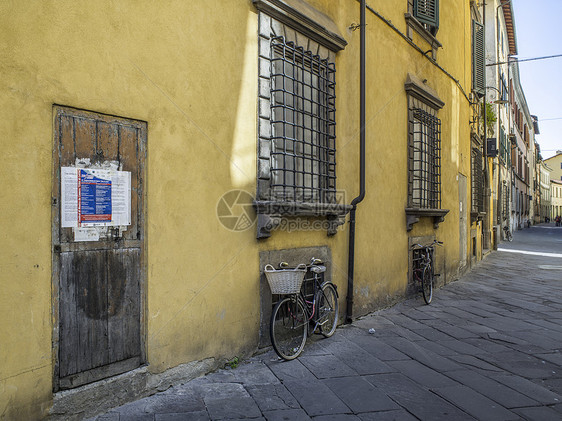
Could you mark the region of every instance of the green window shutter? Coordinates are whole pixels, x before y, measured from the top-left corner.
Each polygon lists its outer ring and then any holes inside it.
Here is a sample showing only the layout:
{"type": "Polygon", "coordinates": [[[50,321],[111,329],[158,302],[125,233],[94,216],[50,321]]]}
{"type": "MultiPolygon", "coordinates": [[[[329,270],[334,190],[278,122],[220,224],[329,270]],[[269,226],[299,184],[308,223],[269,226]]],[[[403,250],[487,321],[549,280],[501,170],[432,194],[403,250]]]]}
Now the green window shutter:
{"type": "Polygon", "coordinates": [[[472,31],[472,56],[473,66],[473,90],[478,94],[482,96],[484,95],[485,87],[485,54],[484,31],[483,25],[473,20],[472,31]]]}
{"type": "Polygon", "coordinates": [[[414,15],[421,23],[429,25],[437,29],[439,26],[439,0],[414,0],[414,15]]]}

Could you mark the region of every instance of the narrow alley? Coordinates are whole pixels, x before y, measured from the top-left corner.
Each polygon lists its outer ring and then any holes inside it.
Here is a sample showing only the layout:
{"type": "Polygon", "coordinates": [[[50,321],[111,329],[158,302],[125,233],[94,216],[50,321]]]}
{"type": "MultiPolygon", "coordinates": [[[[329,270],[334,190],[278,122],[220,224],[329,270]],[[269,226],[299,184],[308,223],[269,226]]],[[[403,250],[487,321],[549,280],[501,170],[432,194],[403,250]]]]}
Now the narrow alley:
{"type": "Polygon", "coordinates": [[[279,362],[273,350],[254,357],[234,369],[224,369],[98,416],[95,420],[198,420],[243,419],[278,420],[517,420],[558,420],[562,418],[562,278],[562,229],[548,223],[515,232],[513,243],[503,243],[467,276],[436,291],[432,305],[425,305],[421,296],[372,314],[339,329],[332,338],[309,341],[301,357],[292,362],[279,362]]]}

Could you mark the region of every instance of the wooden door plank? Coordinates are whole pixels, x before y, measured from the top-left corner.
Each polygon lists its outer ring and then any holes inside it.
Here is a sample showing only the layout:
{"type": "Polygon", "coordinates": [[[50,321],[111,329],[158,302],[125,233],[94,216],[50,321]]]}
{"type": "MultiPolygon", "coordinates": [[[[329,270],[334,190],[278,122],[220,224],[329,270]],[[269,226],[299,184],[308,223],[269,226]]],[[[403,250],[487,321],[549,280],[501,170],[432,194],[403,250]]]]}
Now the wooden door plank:
{"type": "Polygon", "coordinates": [[[127,358],[141,355],[140,347],[141,349],[140,336],[141,332],[140,305],[140,249],[129,249],[123,251],[123,260],[128,273],[129,282],[126,283],[125,294],[125,313],[129,315],[127,322],[124,327],[124,336],[128,339],[124,344],[124,351],[127,358]]]}
{"type": "Polygon", "coordinates": [[[60,389],[70,389],[100,380],[106,378],[127,372],[139,367],[141,363],[139,356],[125,360],[101,367],[74,374],[60,379],[60,389]]]}
{"type": "Polygon", "coordinates": [[[119,160],[122,165],[122,170],[131,172],[131,224],[124,234],[124,238],[129,239],[139,239],[138,232],[139,197],[138,158],[138,130],[134,127],[124,125],[120,127],[120,153],[119,160]]]}
{"type": "MultiPolygon", "coordinates": [[[[62,114],[64,115],[60,115],[60,141],[59,145],[60,149],[60,166],[63,167],[74,166],[76,158],[75,152],[74,119],[70,116],[62,114]]],[[[64,228],[60,227],[60,243],[66,243],[72,241],[73,237],[73,232],[71,228],[64,228]]],[[[60,179],[59,177],[58,190],[60,190],[60,179]]]]}
{"type": "Polygon", "coordinates": [[[84,371],[107,364],[109,360],[107,341],[107,309],[108,305],[107,294],[107,280],[105,264],[107,256],[107,250],[74,253],[72,278],[76,284],[76,300],[78,324],[78,344],[75,356],[77,360],[77,368],[78,372],[84,371]]]}
{"type": "Polygon", "coordinates": [[[75,163],[74,134],[74,119],[70,116],[64,114],[59,116],[60,120],[60,166],[67,166],[74,165],[75,163]]]}
{"type": "Polygon", "coordinates": [[[75,143],[76,159],[90,159],[90,162],[96,162],[97,157],[96,150],[96,142],[97,134],[96,123],[94,120],[82,118],[75,118],[74,120],[75,130],[75,143]]]}
{"type": "Polygon", "coordinates": [[[111,362],[120,360],[140,355],[140,324],[139,297],[140,293],[139,286],[139,263],[140,249],[127,249],[123,250],[116,250],[111,253],[108,260],[108,284],[110,300],[109,305],[108,324],[109,352],[111,362]]]}
{"type": "Polygon", "coordinates": [[[78,321],[76,311],[76,297],[75,284],[72,280],[72,269],[73,253],[60,253],[60,259],[61,263],[60,276],[59,303],[59,376],[64,377],[73,374],[77,372],[77,359],[74,358],[75,350],[78,349],[78,321]]]}
{"type": "Polygon", "coordinates": [[[97,148],[96,153],[98,162],[109,161],[118,161],[119,149],[119,145],[118,124],[109,124],[100,120],[97,124],[98,125],[97,138],[97,148]]]}

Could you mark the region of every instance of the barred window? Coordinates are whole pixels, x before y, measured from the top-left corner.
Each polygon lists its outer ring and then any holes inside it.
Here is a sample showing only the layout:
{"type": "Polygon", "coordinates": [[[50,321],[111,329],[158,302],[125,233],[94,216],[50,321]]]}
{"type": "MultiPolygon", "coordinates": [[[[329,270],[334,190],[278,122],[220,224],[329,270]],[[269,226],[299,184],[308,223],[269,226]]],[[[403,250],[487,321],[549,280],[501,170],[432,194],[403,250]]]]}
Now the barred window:
{"type": "Polygon", "coordinates": [[[411,130],[409,176],[410,191],[409,204],[410,207],[426,209],[440,209],[441,205],[441,144],[440,140],[441,132],[441,120],[428,112],[420,108],[410,109],[410,124],[411,130]]]}
{"type": "Polygon", "coordinates": [[[336,171],[335,150],[335,64],[279,36],[271,38],[271,123],[272,127],[271,140],[271,195],[273,199],[283,201],[325,203],[329,202],[335,194],[336,171]]]}
{"type": "Polygon", "coordinates": [[[257,238],[267,238],[285,217],[305,216],[325,219],[328,235],[334,235],[339,227],[345,223],[345,215],[353,208],[346,204],[343,192],[336,192],[335,67],[336,53],[344,48],[347,43],[339,33],[337,26],[327,15],[319,22],[315,21],[321,14],[303,1],[284,5],[285,13],[270,15],[278,7],[277,0],[252,0],[258,11],[258,111],[257,186],[254,204],[257,214],[257,238]],[[311,22],[316,22],[318,31],[310,29],[311,22]]]}
{"type": "Polygon", "coordinates": [[[484,212],[484,193],[483,164],[482,152],[477,148],[472,148],[472,181],[471,185],[472,189],[472,211],[476,213],[484,212]]]}

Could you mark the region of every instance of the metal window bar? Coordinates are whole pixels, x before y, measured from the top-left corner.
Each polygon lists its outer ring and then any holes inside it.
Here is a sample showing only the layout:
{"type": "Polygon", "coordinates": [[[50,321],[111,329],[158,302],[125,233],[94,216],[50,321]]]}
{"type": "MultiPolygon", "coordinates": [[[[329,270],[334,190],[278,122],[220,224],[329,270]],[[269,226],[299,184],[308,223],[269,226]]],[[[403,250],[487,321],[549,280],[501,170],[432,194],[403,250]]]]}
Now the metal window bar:
{"type": "Polygon", "coordinates": [[[281,36],[271,38],[271,117],[272,133],[271,164],[271,193],[273,199],[285,201],[323,203],[329,202],[335,198],[336,178],[335,143],[335,64],[319,57],[281,36]]]}
{"type": "Polygon", "coordinates": [[[475,212],[482,212],[484,208],[483,180],[483,160],[481,151],[475,148],[472,151],[472,207],[475,212]]]}
{"type": "Polygon", "coordinates": [[[441,123],[440,119],[421,109],[414,108],[411,114],[412,118],[413,136],[411,144],[412,151],[411,156],[410,176],[411,188],[411,200],[412,206],[421,208],[432,209],[441,209],[441,162],[440,145],[441,123]]]}

